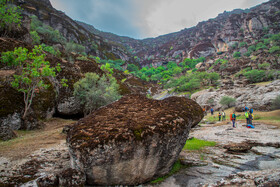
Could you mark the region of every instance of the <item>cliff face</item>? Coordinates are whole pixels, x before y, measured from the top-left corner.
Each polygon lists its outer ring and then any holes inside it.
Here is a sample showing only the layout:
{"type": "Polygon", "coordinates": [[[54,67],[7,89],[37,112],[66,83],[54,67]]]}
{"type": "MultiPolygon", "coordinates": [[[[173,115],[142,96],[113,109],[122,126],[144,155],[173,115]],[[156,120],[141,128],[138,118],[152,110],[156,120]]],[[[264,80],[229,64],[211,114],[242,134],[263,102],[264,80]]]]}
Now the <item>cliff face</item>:
{"type": "MultiPolygon", "coordinates": [[[[229,52],[229,57],[234,52],[231,47],[236,42],[245,42],[248,44],[254,44],[255,41],[258,40],[266,34],[274,34],[280,32],[280,2],[277,0],[273,0],[250,9],[244,10],[239,9],[229,12],[220,13],[216,18],[201,22],[197,26],[182,30],[178,32],[160,36],[156,38],[152,38],[141,40],[136,40],[126,37],[122,37],[109,33],[101,32],[95,29],[91,29],[91,32],[98,34],[109,40],[120,43],[132,51],[133,55],[138,57],[142,66],[151,65],[158,66],[165,62],[171,61],[182,62],[184,58],[212,57],[217,55],[217,53],[225,53],[229,52]]],[[[242,53],[246,52],[245,48],[242,53]]]]}
{"type": "Polygon", "coordinates": [[[14,3],[20,5],[23,9],[23,14],[29,16],[36,15],[40,21],[58,31],[68,40],[66,41],[72,41],[78,44],[80,44],[86,47],[86,53],[105,58],[121,59],[125,61],[130,61],[130,56],[124,47],[119,45],[120,44],[110,42],[106,42],[105,39],[91,32],[80,25],[69,17],[64,13],[53,8],[49,0],[19,0],[14,3]],[[93,49],[92,46],[93,43],[97,45],[97,49],[93,49]]]}

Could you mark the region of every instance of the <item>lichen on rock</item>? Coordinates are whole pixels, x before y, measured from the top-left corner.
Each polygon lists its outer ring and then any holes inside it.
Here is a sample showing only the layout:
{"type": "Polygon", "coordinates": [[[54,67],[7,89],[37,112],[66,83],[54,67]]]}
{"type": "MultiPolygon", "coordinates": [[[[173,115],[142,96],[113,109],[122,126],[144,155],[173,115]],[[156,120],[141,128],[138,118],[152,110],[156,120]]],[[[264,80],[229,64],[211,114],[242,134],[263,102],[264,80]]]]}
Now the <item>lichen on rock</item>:
{"type": "Polygon", "coordinates": [[[88,184],[101,185],[134,185],[143,183],[164,175],[168,173],[172,167],[183,147],[188,136],[189,130],[200,122],[203,117],[203,113],[201,107],[196,103],[189,99],[177,97],[171,97],[160,101],[149,99],[140,95],[130,95],[124,97],[118,101],[105,107],[101,108],[88,116],[78,121],[67,134],[67,142],[71,157],[71,162],[73,167],[80,170],[86,174],[88,184]]]}

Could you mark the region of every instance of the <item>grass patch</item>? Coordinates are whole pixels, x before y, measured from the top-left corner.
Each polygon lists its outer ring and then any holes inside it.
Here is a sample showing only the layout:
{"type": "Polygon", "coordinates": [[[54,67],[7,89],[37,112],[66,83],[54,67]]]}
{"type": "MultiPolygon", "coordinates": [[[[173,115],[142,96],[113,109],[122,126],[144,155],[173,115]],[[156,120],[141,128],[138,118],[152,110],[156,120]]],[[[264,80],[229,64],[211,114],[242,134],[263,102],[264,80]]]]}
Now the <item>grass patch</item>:
{"type": "Polygon", "coordinates": [[[178,172],[179,170],[188,167],[183,165],[182,165],[180,161],[181,160],[177,160],[174,164],[170,172],[166,175],[162,177],[160,177],[150,182],[152,184],[154,184],[162,182],[167,178],[178,172]]]}
{"type": "Polygon", "coordinates": [[[216,144],[216,142],[212,141],[207,141],[194,138],[189,139],[187,140],[185,145],[183,149],[184,150],[199,150],[203,148],[203,147],[210,146],[215,146],[216,144]]]}
{"type": "Polygon", "coordinates": [[[268,81],[266,82],[262,82],[251,84],[253,85],[264,86],[269,84],[273,81],[268,81]]]}

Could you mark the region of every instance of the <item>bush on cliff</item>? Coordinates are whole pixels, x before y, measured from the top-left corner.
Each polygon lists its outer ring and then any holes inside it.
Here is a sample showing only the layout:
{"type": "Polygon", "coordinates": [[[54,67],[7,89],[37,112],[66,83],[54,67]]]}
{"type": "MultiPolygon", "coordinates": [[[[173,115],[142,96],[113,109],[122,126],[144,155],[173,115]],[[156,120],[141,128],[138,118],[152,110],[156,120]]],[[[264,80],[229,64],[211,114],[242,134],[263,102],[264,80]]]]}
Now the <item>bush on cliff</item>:
{"type": "Polygon", "coordinates": [[[14,5],[7,3],[10,1],[8,0],[0,0],[0,28],[8,28],[8,30],[12,30],[10,29],[14,26],[20,26],[22,16],[21,16],[19,11],[20,9],[21,8],[14,5]]]}
{"type": "Polygon", "coordinates": [[[228,96],[223,96],[220,101],[219,103],[223,106],[229,108],[232,106],[234,106],[236,102],[236,99],[228,96]]]}
{"type": "Polygon", "coordinates": [[[94,73],[87,73],[84,78],[80,80],[74,84],[74,96],[76,96],[80,101],[83,106],[84,104],[84,114],[88,114],[102,106],[106,105],[120,98],[121,97],[118,91],[119,87],[115,78],[111,76],[108,76],[104,75],[100,77],[98,74],[94,73]]]}

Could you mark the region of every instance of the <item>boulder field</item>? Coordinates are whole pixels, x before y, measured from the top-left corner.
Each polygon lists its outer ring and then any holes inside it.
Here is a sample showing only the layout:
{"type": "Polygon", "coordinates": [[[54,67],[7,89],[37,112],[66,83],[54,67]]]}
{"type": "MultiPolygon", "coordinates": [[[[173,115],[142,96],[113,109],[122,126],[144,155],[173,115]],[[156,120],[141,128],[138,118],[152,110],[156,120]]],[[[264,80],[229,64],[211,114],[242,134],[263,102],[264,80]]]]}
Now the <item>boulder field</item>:
{"type": "Polygon", "coordinates": [[[72,167],[85,173],[87,184],[96,185],[133,185],[145,183],[168,173],[177,159],[188,137],[190,129],[198,124],[203,117],[203,112],[200,106],[195,102],[189,99],[181,97],[171,97],[160,101],[149,99],[144,96],[138,95],[130,95],[122,98],[116,102],[100,109],[80,120],[70,129],[67,135],[67,144],[69,148],[72,167]]]}

